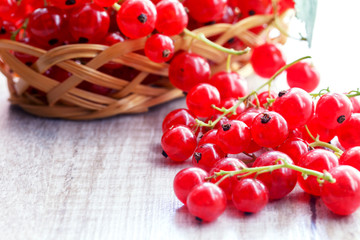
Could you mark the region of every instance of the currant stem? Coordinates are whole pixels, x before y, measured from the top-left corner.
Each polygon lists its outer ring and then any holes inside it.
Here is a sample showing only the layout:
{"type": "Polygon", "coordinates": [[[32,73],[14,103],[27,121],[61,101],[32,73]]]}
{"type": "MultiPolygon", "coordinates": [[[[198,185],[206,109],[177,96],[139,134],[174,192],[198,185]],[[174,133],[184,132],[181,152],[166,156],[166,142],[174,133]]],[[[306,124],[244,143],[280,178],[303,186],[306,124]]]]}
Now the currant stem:
{"type": "Polygon", "coordinates": [[[307,125],[305,125],[305,128],[309,136],[316,142],[317,140],[312,134],[309,129],[307,125]]]}
{"type": "Polygon", "coordinates": [[[250,49],[248,46],[246,49],[238,51],[234,49],[232,49],[226,48],[220,45],[215,43],[208,39],[206,37],[203,33],[197,34],[196,34],[189,30],[185,28],[184,31],[185,34],[192,37],[193,38],[201,41],[212,47],[225,53],[231,54],[234,55],[242,55],[247,53],[251,50],[250,49]]]}
{"type": "Polygon", "coordinates": [[[112,7],[115,11],[119,11],[121,7],[118,3],[114,3],[112,6],[112,7]]]}
{"type": "Polygon", "coordinates": [[[232,71],[231,66],[231,59],[232,55],[230,54],[228,54],[226,68],[227,72],[230,73],[232,71]]]}
{"type": "Polygon", "coordinates": [[[313,170],[297,166],[297,165],[290,164],[283,159],[279,159],[276,161],[281,161],[284,163],[267,166],[258,167],[250,168],[244,168],[240,170],[234,171],[225,171],[221,170],[220,172],[215,172],[213,176],[211,178],[220,176],[224,176],[231,177],[240,174],[244,174],[242,173],[246,174],[239,177],[245,177],[250,175],[254,173],[258,174],[257,175],[268,172],[271,172],[278,169],[285,168],[291,169],[302,173],[304,177],[311,176],[316,176],[320,184],[324,181],[327,181],[331,183],[335,183],[335,179],[332,176],[332,175],[325,171],[322,173],[318,171],[313,170]]]}
{"type": "Polygon", "coordinates": [[[308,145],[311,147],[325,147],[332,150],[333,151],[339,155],[342,155],[343,151],[337,147],[333,145],[326,142],[321,141],[317,139],[314,140],[316,141],[308,145]]]}

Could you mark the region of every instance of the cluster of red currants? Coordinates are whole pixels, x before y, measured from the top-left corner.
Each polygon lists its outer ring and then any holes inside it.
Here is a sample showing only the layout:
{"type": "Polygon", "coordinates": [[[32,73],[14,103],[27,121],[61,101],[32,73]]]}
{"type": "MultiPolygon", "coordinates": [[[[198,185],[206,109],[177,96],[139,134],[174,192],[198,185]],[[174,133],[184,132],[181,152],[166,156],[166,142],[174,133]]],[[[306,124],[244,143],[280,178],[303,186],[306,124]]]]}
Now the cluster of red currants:
{"type": "MultiPolygon", "coordinates": [[[[336,214],[348,215],[357,210],[360,205],[360,137],[358,133],[360,126],[360,91],[352,91],[346,94],[332,93],[327,89],[315,94],[307,93],[317,87],[319,77],[310,65],[300,59],[287,65],[273,44],[265,44],[254,49],[251,62],[256,73],[262,76],[271,78],[256,90],[248,94],[244,80],[236,73],[226,71],[214,74],[211,78],[206,74],[204,82],[196,83],[205,72],[203,68],[193,68],[190,72],[184,60],[178,62],[174,67],[182,69],[172,76],[188,87],[182,90],[188,91],[186,99],[187,109],[177,109],[171,112],[165,117],[162,125],[163,133],[161,141],[164,155],[174,161],[179,162],[192,158],[193,167],[181,170],[174,179],[174,191],[179,200],[185,204],[191,214],[205,221],[213,221],[224,212],[228,200],[232,200],[235,207],[244,212],[258,212],[271,200],[281,199],[291,192],[297,183],[306,192],[315,196],[320,196],[327,207],[336,214]],[[272,81],[285,69],[290,89],[275,94],[270,88],[272,81]],[[261,88],[269,86],[269,90],[259,92],[261,88]],[[328,143],[337,139],[337,146],[328,143]]],[[[172,75],[170,66],[170,81],[172,75]]]]}

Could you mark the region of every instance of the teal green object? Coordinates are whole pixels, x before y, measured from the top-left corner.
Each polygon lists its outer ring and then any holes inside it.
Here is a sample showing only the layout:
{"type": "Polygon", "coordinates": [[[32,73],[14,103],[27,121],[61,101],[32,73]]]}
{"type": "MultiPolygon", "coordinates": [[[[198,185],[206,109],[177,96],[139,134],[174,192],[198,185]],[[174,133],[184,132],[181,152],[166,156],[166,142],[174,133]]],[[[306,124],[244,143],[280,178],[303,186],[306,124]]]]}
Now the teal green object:
{"type": "Polygon", "coordinates": [[[295,0],[295,6],[296,14],[297,18],[304,22],[307,36],[308,44],[310,48],[311,46],[312,38],[314,27],[316,16],[317,4],[317,0],[295,0]]]}

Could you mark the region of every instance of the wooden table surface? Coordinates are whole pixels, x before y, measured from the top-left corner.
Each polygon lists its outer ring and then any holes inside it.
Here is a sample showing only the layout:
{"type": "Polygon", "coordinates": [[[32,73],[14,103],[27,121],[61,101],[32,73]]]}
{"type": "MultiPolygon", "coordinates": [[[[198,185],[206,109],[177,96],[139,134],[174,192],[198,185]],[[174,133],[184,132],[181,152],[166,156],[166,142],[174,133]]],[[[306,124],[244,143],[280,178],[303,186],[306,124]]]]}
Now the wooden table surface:
{"type": "MultiPolygon", "coordinates": [[[[320,199],[312,197],[302,192],[298,187],[289,195],[281,200],[269,203],[263,211],[257,214],[245,215],[237,211],[231,204],[217,221],[206,224],[198,222],[174,196],[172,186],[172,180],[177,172],[190,164],[175,164],[162,157],[160,143],[162,118],[173,109],[186,106],[183,98],[154,108],[148,113],[136,115],[119,116],[102,120],[77,122],[60,120],[44,119],[32,116],[15,107],[11,107],[7,101],[8,95],[4,80],[0,76],[0,232],[0,239],[179,239],[306,239],[359,239],[360,231],[360,210],[347,217],[339,217],[329,212],[320,199]]],[[[359,56],[359,48],[351,48],[348,44],[340,45],[334,44],[341,39],[335,35],[330,42],[324,41],[333,29],[318,28],[318,31],[330,31],[314,37],[314,56],[323,76],[323,86],[330,85],[332,89],[343,91],[359,86],[358,62],[349,61],[349,56],[359,56]],[[327,52],[332,47],[339,47],[339,51],[327,52]]],[[[333,16],[331,12],[323,12],[323,18],[333,16]]],[[[344,27],[339,34],[346,34],[349,29],[344,27]]],[[[344,7],[337,10],[356,11],[344,7]]],[[[334,19],[331,26],[337,26],[334,19]]],[[[325,2],[320,1],[320,8],[325,2]]],[[[319,22],[324,21],[321,16],[319,22]]]]}

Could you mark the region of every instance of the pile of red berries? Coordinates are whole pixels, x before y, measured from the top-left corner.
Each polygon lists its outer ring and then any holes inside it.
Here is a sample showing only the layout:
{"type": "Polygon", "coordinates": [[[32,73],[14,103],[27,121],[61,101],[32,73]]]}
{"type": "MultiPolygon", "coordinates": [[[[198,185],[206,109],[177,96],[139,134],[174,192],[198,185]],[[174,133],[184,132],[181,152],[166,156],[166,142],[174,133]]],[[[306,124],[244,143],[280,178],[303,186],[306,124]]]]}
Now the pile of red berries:
{"type": "MultiPolygon", "coordinates": [[[[84,43],[90,43],[101,44],[109,46],[120,42],[143,37],[148,37],[144,49],[136,53],[145,55],[151,60],[158,63],[169,62],[174,55],[175,48],[172,36],[183,33],[185,28],[194,29],[206,25],[217,23],[235,23],[249,16],[257,14],[269,14],[273,12],[271,0],[244,1],[230,0],[187,0],[183,1],[173,0],[105,0],[49,0],[45,1],[35,0],[0,0],[0,39],[12,39],[36,47],[48,50],[65,44],[84,43]]],[[[129,81],[139,74],[138,70],[110,61],[97,70],[108,74],[129,81]]],[[[63,83],[72,74],[55,66],[43,74],[63,83]]],[[[193,67],[208,68],[206,61],[197,57],[180,54],[173,65],[180,59],[193,67]]],[[[83,82],[77,87],[104,95],[114,94],[114,90],[87,82],[83,82]]],[[[17,51],[13,54],[25,64],[31,66],[38,58],[17,51]]],[[[293,0],[280,0],[278,4],[278,12],[280,13],[295,6],[293,0]]],[[[227,47],[241,49],[246,46],[237,38],[223,44],[227,47]]],[[[161,77],[150,74],[143,82],[145,84],[154,82],[161,77]]],[[[74,59],[81,64],[88,63],[88,58],[74,59]]],[[[182,75],[177,68],[169,73],[173,75],[182,75]]],[[[265,26],[250,30],[256,33],[262,30],[265,26]]],[[[176,80],[173,85],[178,86],[176,80]]],[[[206,77],[207,72],[201,77],[206,77]]],[[[35,88],[29,91],[37,91],[35,88]]],[[[196,81],[202,82],[201,78],[196,81]]]]}
{"type": "MultiPolygon", "coordinates": [[[[161,141],[164,155],[174,161],[181,162],[191,158],[193,166],[182,170],[175,176],[173,185],[175,193],[179,200],[185,204],[191,214],[205,221],[213,221],[225,211],[227,200],[231,200],[239,211],[254,213],[264,208],[268,201],[281,199],[291,192],[297,183],[306,192],[312,195],[321,197],[325,205],[336,214],[349,215],[360,207],[360,137],[358,133],[360,126],[360,94],[359,90],[346,93],[332,93],[327,89],[315,94],[307,93],[317,87],[319,80],[318,76],[308,63],[298,60],[287,65],[274,45],[266,44],[255,49],[251,61],[255,72],[264,77],[272,77],[255,91],[248,93],[243,79],[236,73],[226,71],[214,74],[210,79],[203,68],[193,68],[191,76],[198,70],[200,75],[207,79],[203,82],[192,84],[201,78],[191,81],[191,77],[181,82],[186,85],[182,89],[188,92],[186,99],[187,109],[176,109],[167,115],[162,123],[163,135],[161,141]],[[291,88],[276,95],[270,88],[272,82],[283,70],[287,71],[288,82],[291,88]],[[270,90],[257,93],[268,85],[270,90]],[[338,139],[336,146],[328,142],[338,139]]],[[[185,69],[184,76],[187,68],[182,61],[174,67],[185,69]]]]}

